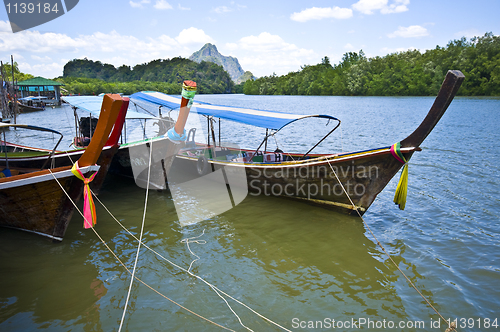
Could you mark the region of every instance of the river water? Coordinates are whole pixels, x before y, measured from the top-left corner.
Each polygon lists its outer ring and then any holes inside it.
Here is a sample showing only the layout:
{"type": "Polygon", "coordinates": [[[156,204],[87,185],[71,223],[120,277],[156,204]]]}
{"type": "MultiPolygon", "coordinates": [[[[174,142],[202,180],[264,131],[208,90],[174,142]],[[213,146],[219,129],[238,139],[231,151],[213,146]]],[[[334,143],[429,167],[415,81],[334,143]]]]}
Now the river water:
{"type": "MultiPolygon", "coordinates": [[[[236,331],[246,330],[226,304],[212,288],[179,268],[188,269],[196,254],[200,258],[190,267],[192,272],[252,309],[224,296],[243,324],[254,331],[281,331],[279,327],[265,320],[253,311],[292,331],[323,331],[335,326],[344,331],[363,329],[369,331],[444,331],[446,327],[436,314],[408,284],[380,248],[362,220],[284,198],[248,195],[238,206],[222,214],[192,225],[181,226],[169,190],[149,193],[143,242],[157,253],[141,248],[135,275],[150,287],[135,281],[122,328],[129,331],[215,331],[223,329],[184,310],[169,299],[218,324],[236,331]],[[183,239],[201,236],[187,245],[183,239]]],[[[399,174],[384,189],[364,216],[364,220],[401,269],[444,317],[457,319],[459,331],[494,331],[500,329],[500,186],[497,181],[500,174],[500,98],[456,98],[434,130],[411,160],[409,167],[409,185],[406,209],[401,212],[392,202],[399,174]]],[[[0,331],[118,331],[130,283],[130,276],[92,230],[83,229],[82,217],[75,213],[63,242],[56,245],[36,235],[0,228],[0,331]]],[[[433,97],[313,97],[289,96],[199,95],[196,100],[222,104],[310,114],[321,113],[332,115],[342,120],[342,127],[318,148],[317,152],[352,151],[390,145],[403,139],[416,128],[432,104],[433,97]]],[[[145,190],[137,187],[131,180],[110,176],[99,198],[118,220],[134,234],[139,234],[145,203],[145,190]]],[[[134,265],[137,243],[97,202],[97,233],[130,270],[134,265]]],[[[278,143],[287,150],[304,151],[324,134],[326,121],[306,121],[291,126],[279,136],[278,143]]],[[[72,111],[68,106],[20,116],[17,122],[49,127],[66,133],[61,148],[66,149],[74,132],[72,111]]],[[[222,122],[223,138],[247,147],[256,147],[265,131],[233,126],[222,122]]],[[[55,142],[51,134],[44,137],[8,131],[8,140],[19,139],[23,144],[48,147],[55,142]]]]}

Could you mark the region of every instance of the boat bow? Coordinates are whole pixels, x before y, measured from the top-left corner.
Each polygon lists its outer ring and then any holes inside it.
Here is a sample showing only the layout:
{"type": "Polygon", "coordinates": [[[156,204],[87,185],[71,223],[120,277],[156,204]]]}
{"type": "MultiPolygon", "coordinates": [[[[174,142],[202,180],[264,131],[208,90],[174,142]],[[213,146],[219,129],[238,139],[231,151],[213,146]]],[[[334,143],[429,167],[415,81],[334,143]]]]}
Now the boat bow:
{"type": "Polygon", "coordinates": [[[460,70],[450,70],[447,74],[432,106],[424,120],[416,130],[401,142],[401,148],[414,147],[419,147],[420,145],[430,133],[441,118],[454,98],[465,77],[460,70]]]}

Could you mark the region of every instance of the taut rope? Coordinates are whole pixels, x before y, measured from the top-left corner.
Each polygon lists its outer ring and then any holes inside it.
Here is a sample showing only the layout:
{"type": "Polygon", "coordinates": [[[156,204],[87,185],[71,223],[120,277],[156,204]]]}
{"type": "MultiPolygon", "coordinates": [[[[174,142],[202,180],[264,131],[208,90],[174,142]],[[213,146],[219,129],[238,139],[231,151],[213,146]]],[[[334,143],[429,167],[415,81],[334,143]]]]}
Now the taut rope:
{"type": "Polygon", "coordinates": [[[377,243],[392,263],[394,265],[407,281],[414,289],[425,301],[439,316],[444,321],[449,323],[449,327],[445,332],[457,331],[454,323],[451,323],[444,318],[440,313],[429,301],[417,288],[414,284],[406,275],[401,269],[395,262],[391,256],[387,251],[384,246],[380,243],[375,235],[371,229],[362,216],[357,207],[353,202],[332,166],[328,159],[328,163],[339,184],[340,184],[344,192],[352,205],[354,209],[365,225],[377,243]]]}
{"type": "Polygon", "coordinates": [[[118,331],[119,332],[121,331],[125,316],[132,287],[139,255],[142,241],[143,234],[148,201],[149,189],[150,178],[151,160],[153,145],[150,143],[149,158],[148,177],[146,189],[146,193],[145,200],[143,216],[140,234],[136,256],[132,273],[132,277],[130,283],[122,317],[118,331]]]}
{"type": "MultiPolygon", "coordinates": [[[[169,298],[140,279],[137,276],[132,277],[148,288],[169,301],[190,313],[202,319],[223,329],[228,331],[237,332],[231,329],[230,329],[208,319],[185,307],[169,298]]],[[[132,273],[111,248],[107,244],[97,232],[93,226],[92,229],[94,233],[107,249],[123,267],[128,273],[132,275],[132,273]]],[[[76,210],[79,212],[82,217],[84,217],[83,213],[79,209],[66,191],[62,186],[59,181],[54,175],[50,169],[49,171],[53,177],[67,197],[71,202],[76,210]]],[[[98,197],[93,193],[92,193],[96,199],[98,197]]],[[[109,211],[105,206],[105,208],[109,213],[109,211]]],[[[103,203],[98,200],[101,204],[103,203]]],[[[132,233],[127,230],[130,234],[132,233]]],[[[145,247],[145,245],[141,242],[145,247]]],[[[151,250],[150,248],[147,249],[151,250]]]]}

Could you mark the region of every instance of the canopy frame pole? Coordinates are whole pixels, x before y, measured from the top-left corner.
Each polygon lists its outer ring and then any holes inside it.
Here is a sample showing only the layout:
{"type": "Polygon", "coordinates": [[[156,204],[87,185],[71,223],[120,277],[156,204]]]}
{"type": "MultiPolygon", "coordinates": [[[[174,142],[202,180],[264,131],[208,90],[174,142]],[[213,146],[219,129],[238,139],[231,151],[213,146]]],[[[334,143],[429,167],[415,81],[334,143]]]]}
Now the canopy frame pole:
{"type": "MultiPolygon", "coordinates": [[[[275,131],[274,133],[266,134],[266,137],[263,140],[255,151],[255,152],[251,159],[249,160],[252,161],[253,159],[257,154],[257,153],[264,143],[267,142],[268,137],[272,136],[278,132],[279,130],[275,131]]],[[[266,133],[267,133],[267,127],[266,129],[266,133]]]]}
{"type": "Polygon", "coordinates": [[[92,129],[92,113],[90,113],[90,127],[89,125],[90,131],[90,136],[89,136],[91,139],[93,134],[92,129]]]}
{"type": "MultiPolygon", "coordinates": [[[[214,147],[215,149],[216,145],[216,141],[214,129],[213,122],[215,121],[212,116],[210,119],[210,130],[212,135],[212,139],[214,147]]],[[[215,150],[214,151],[215,153],[215,150]]]]}
{"type": "Polygon", "coordinates": [[[17,114],[19,114],[19,109],[17,99],[17,94],[15,85],[14,72],[14,66],[13,55],[11,55],[11,60],[12,80],[12,85],[13,97],[12,95],[13,100],[14,122],[15,125],[17,122],[17,114]]]}
{"type": "Polygon", "coordinates": [[[265,141],[264,154],[265,154],[267,150],[268,136],[268,128],[266,128],[266,136],[265,141]]]}
{"type": "Polygon", "coordinates": [[[302,159],[305,159],[306,156],[322,142],[331,134],[340,126],[341,122],[341,121],[337,119],[338,123],[335,127],[320,140],[308,151],[302,156],[302,159]]]}
{"type": "Polygon", "coordinates": [[[207,117],[207,144],[210,149],[211,144],[210,146],[210,120],[209,116],[205,116],[207,117]]]}
{"type": "MultiPolygon", "coordinates": [[[[48,159],[45,161],[41,169],[43,170],[47,165],[48,163],[52,158],[55,153],[56,150],[58,146],[62,140],[63,138],[63,136],[60,132],[60,137],[58,141],[53,149],[49,155],[48,159]]],[[[49,168],[51,168],[50,166],[49,168]]]]}
{"type": "Polygon", "coordinates": [[[6,163],[5,169],[9,169],[8,156],[6,142],[6,134],[4,129],[3,134],[3,142],[2,146],[4,147],[5,156],[6,160],[5,158],[5,165],[6,163]]]}
{"type": "Polygon", "coordinates": [[[72,106],[74,112],[75,126],[75,138],[77,141],[78,144],[79,137],[80,137],[78,133],[79,131],[79,124],[78,126],[79,121],[77,111],[76,113],[77,107],[72,106]]]}
{"type": "MultiPolygon", "coordinates": [[[[321,139],[308,151],[302,156],[302,160],[304,158],[315,148],[322,142],[337,129],[340,125],[341,121],[339,119],[335,119],[338,121],[338,124],[328,133],[321,139]]],[[[277,132],[281,130],[281,129],[275,131],[268,134],[268,128],[266,128],[266,136],[255,151],[255,153],[252,157],[250,161],[252,161],[256,154],[262,146],[266,143],[267,146],[267,141],[270,136],[274,136],[277,132]]]]}

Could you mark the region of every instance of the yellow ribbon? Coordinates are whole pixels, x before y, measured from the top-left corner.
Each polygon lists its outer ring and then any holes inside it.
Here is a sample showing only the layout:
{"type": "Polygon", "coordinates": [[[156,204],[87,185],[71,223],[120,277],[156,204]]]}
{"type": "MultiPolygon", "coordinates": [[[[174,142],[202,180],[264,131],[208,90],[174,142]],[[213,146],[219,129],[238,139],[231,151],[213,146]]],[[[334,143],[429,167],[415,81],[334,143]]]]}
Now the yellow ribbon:
{"type": "Polygon", "coordinates": [[[398,205],[401,210],[404,210],[406,202],[407,195],[408,181],[408,163],[404,156],[400,150],[400,142],[399,142],[391,146],[390,150],[392,155],[400,162],[404,163],[402,171],[396,190],[394,198],[394,203],[398,205]]]}

